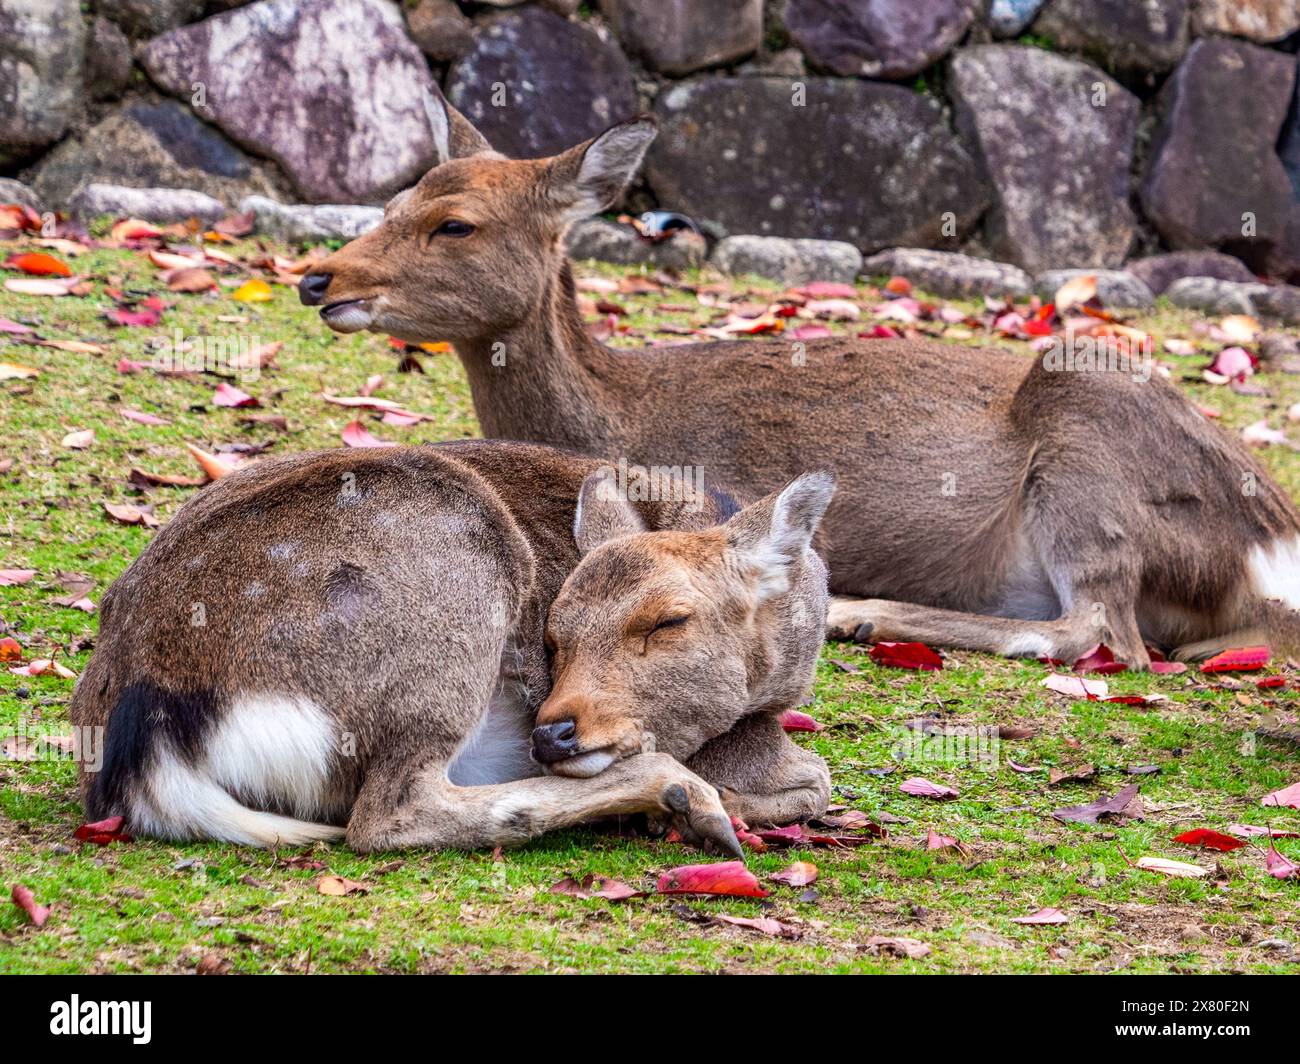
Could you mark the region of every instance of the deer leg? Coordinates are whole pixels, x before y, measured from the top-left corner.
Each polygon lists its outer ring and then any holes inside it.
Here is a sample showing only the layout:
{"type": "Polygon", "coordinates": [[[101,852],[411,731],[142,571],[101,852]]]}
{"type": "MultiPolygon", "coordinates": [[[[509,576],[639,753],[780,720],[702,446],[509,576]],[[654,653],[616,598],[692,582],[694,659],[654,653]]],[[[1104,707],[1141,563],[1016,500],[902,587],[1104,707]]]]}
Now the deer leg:
{"type": "Polygon", "coordinates": [[[1097,643],[1106,642],[1118,658],[1141,670],[1150,664],[1131,606],[1106,608],[1105,599],[1051,620],[1025,620],[982,615],[886,600],[835,598],[828,607],[827,638],[861,642],[912,641],[1014,657],[1047,657],[1072,662],[1097,643]]]}
{"type": "Polygon", "coordinates": [[[520,844],[551,831],[567,828],[608,816],[641,813],[668,817],[686,841],[735,856],[743,856],[716,789],[667,754],[654,753],[632,756],[589,778],[545,776],[498,784],[462,788],[448,782],[442,763],[398,776],[373,769],[362,789],[347,829],[347,843],[360,852],[416,847],[471,849],[520,844]]]}
{"type": "Polygon", "coordinates": [[[763,713],[742,719],[729,731],[709,742],[686,762],[690,768],[719,789],[727,812],[750,825],[781,825],[804,821],[823,814],[829,804],[831,783],[828,767],[822,757],[793,743],[781,727],[777,714],[763,713]]]}

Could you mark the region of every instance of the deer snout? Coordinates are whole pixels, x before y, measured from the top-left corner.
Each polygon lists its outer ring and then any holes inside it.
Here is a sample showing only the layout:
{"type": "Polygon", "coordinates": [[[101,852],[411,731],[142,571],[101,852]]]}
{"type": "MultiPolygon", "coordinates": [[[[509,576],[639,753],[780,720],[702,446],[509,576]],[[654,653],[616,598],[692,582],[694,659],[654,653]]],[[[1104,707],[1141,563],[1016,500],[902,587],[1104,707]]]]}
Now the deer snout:
{"type": "Polygon", "coordinates": [[[578,750],[577,725],[571,718],[537,726],[532,733],[532,746],[534,759],[542,764],[548,765],[575,756],[578,750]]]}
{"type": "Polygon", "coordinates": [[[300,300],[303,305],[314,306],[324,303],[328,289],[333,277],[332,273],[311,271],[305,274],[300,281],[298,288],[300,300]]]}

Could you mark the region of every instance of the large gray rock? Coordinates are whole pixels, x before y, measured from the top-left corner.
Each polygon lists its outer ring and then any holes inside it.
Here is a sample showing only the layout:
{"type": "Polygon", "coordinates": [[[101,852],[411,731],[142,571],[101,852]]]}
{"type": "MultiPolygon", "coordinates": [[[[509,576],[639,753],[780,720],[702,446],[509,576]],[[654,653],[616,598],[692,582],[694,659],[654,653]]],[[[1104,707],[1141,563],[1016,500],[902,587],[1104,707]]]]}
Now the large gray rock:
{"type": "Polygon", "coordinates": [[[630,226],[594,217],[573,225],[566,235],[566,248],[572,259],[583,260],[589,259],[623,265],[640,265],[679,270],[699,267],[706,260],[707,244],[703,237],[688,230],[680,230],[664,241],[645,240],[630,226]]]}
{"type": "Polygon", "coordinates": [[[1163,294],[1174,282],[1186,277],[1202,277],[1242,283],[1254,283],[1255,275],[1238,258],[1215,251],[1181,251],[1155,255],[1131,261],[1126,264],[1126,269],[1145,283],[1155,295],[1163,294]]]}
{"type": "Polygon", "coordinates": [[[288,243],[315,243],[333,240],[352,240],[378,226],[384,217],[382,208],[363,205],[292,205],[280,203],[265,197],[250,196],[239,203],[240,213],[252,212],[255,217],[256,231],[288,243]]]}
{"type": "Polygon", "coordinates": [[[763,2],[758,0],[600,0],[601,10],[609,20],[625,50],[641,59],[651,68],[670,75],[681,75],[743,58],[757,50],[763,38],[763,2]]]}
{"type": "Polygon", "coordinates": [[[183,221],[193,217],[206,224],[211,224],[227,213],[226,204],[195,190],[168,188],[136,188],[105,184],[91,183],[78,190],[68,206],[77,217],[87,220],[103,215],[134,218],[160,223],[183,221]]]}
{"type": "Polygon", "coordinates": [[[57,140],[64,133],[77,110],[81,88],[86,32],[78,0],[0,0],[0,166],[21,160],[57,140]]]}
{"type": "Polygon", "coordinates": [[[1106,308],[1145,309],[1154,305],[1154,295],[1145,282],[1126,270],[1075,269],[1048,270],[1036,278],[1035,285],[1039,295],[1050,300],[1060,288],[1069,281],[1084,275],[1095,276],[1097,283],[1097,297],[1106,308]]]}
{"type": "Polygon", "coordinates": [[[1129,173],[1140,105],[1134,96],[1094,66],[1030,46],[986,45],[960,50],[951,64],[949,81],[958,126],[975,145],[994,188],[994,207],[985,225],[992,253],[1034,273],[1071,266],[1116,267],[1122,263],[1135,234],[1135,219],[1129,204],[1129,173]]]}
{"type": "Polygon", "coordinates": [[[1109,69],[1139,72],[1162,72],[1173,68],[1186,52],[1190,42],[1189,31],[1191,0],[1048,0],[1034,25],[1034,33],[1050,38],[1059,51],[1079,52],[1097,60],[1109,69]]]}
{"type": "Polygon", "coordinates": [[[143,188],[162,187],[194,189],[231,204],[250,194],[278,195],[288,192],[287,182],[271,165],[252,160],[215,129],[198,119],[186,108],[171,99],[136,99],[83,133],[70,137],[44,156],[29,172],[30,181],[48,204],[57,208],[66,205],[81,186],[89,181],[143,188]]]}
{"type": "Polygon", "coordinates": [[[1283,239],[1293,196],[1291,181],[1274,149],[1290,103],[1296,63],[1294,57],[1241,42],[1215,39],[1197,41],[1160,92],[1161,119],[1153,141],[1151,163],[1139,191],[1145,213],[1172,249],[1218,247],[1238,255],[1250,265],[1259,265],[1274,245],[1283,239]]]}
{"type": "Polygon", "coordinates": [[[603,131],[612,124],[633,115],[639,110],[631,69],[619,48],[590,25],[566,20],[542,8],[530,7],[489,17],[477,29],[474,49],[448,71],[447,98],[470,119],[497,150],[519,159],[553,155],[603,131]]]}
{"type": "Polygon", "coordinates": [[[1285,284],[1267,286],[1265,291],[1256,294],[1251,298],[1257,313],[1261,316],[1278,320],[1285,324],[1292,325],[1300,324],[1300,287],[1285,284]]]}
{"type": "Polygon", "coordinates": [[[829,281],[851,283],[856,279],[862,262],[862,255],[854,245],[839,241],[753,236],[732,236],[719,241],[710,257],[710,264],[722,272],[733,275],[752,274],[789,285],[801,285],[816,281],[829,281]]]}
{"type": "Polygon", "coordinates": [[[195,109],[248,149],[278,161],[305,200],[347,202],[377,200],[414,182],[433,162],[433,147],[422,100],[431,78],[424,57],[406,34],[400,10],[384,0],[264,0],[158,36],[140,51],[141,61],[152,78],[167,91],[190,99],[195,81],[204,85],[205,103],[195,109]]]}
{"type": "Polygon", "coordinates": [[[782,78],[752,78],[691,80],[668,88],[655,101],[662,128],[648,155],[647,174],[661,205],[719,225],[726,232],[846,240],[867,251],[892,246],[954,245],[973,227],[988,203],[987,191],[969,154],[951,132],[936,101],[901,86],[854,80],[811,78],[793,83],[782,78]]]}
{"type": "Polygon", "coordinates": [[[23,183],[13,179],[5,178],[0,178],[0,204],[18,204],[26,206],[39,213],[42,209],[42,201],[35,191],[23,183]]]}
{"type": "Polygon", "coordinates": [[[1015,37],[1022,33],[1035,18],[1044,0],[992,0],[987,17],[987,23],[994,36],[1000,38],[1015,37]]]}
{"type": "Polygon", "coordinates": [[[788,0],[784,18],[788,33],[815,65],[840,75],[893,79],[910,78],[933,64],[961,40],[981,6],[976,0],[788,0]]]}
{"type": "Polygon", "coordinates": [[[420,0],[416,6],[405,8],[408,30],[411,37],[424,53],[436,62],[449,62],[466,54],[472,49],[474,41],[472,21],[462,13],[455,0],[420,0]]]}
{"type": "Polygon", "coordinates": [[[1196,19],[1198,34],[1209,35],[1218,33],[1244,37],[1263,43],[1277,42],[1300,28],[1300,0],[1198,0],[1196,19]]]}
{"type": "Polygon", "coordinates": [[[96,6],[98,13],[112,20],[129,33],[139,36],[152,36],[175,28],[198,19],[203,13],[206,0],[97,0],[96,6]]]}
{"type": "Polygon", "coordinates": [[[925,291],[948,298],[969,298],[977,296],[989,296],[1023,298],[1032,293],[1032,280],[1026,272],[1014,265],[957,253],[913,248],[891,248],[868,258],[862,263],[861,274],[870,277],[903,276],[925,291]]]}
{"type": "Polygon", "coordinates": [[[1173,281],[1164,294],[1174,305],[1214,314],[1253,314],[1257,311],[1253,299],[1267,291],[1268,286],[1263,284],[1226,281],[1205,277],[1189,277],[1173,281]]]}
{"type": "Polygon", "coordinates": [[[85,84],[87,92],[96,100],[114,99],[122,95],[130,81],[133,64],[133,58],[129,41],[116,25],[105,18],[97,17],[92,24],[86,50],[85,67],[85,84]]]}

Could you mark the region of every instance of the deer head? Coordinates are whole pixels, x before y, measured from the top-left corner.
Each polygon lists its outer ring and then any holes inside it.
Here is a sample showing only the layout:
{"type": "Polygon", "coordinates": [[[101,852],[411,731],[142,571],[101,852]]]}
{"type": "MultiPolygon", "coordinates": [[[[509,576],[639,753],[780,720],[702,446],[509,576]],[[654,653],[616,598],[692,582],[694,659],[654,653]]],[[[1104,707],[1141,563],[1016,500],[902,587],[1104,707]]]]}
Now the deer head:
{"type": "Polygon", "coordinates": [[[590,777],[622,758],[654,749],[684,760],[748,714],[796,706],[810,686],[821,643],[826,600],[826,569],[809,545],[835,489],[830,474],[812,473],[736,514],[726,524],[700,532],[647,531],[636,508],[618,496],[609,473],[597,471],[583,485],[574,529],[581,560],[550,608],[545,639],[552,658],[553,691],[538,712],[533,739],[533,757],[555,774],[590,777]]]}
{"type": "Polygon", "coordinates": [[[493,151],[478,131],[438,93],[426,99],[438,163],[413,187],[389,201],[381,225],[326,258],[302,278],[299,294],[303,304],[321,306],[320,315],[329,328],[346,333],[370,329],[414,342],[433,340],[468,341],[504,333],[537,313],[564,260],[563,233],[571,222],[598,212],[615,202],[637,169],[657,129],[653,118],[647,115],[624,122],[558,156],[537,160],[511,160],[493,151]]]}

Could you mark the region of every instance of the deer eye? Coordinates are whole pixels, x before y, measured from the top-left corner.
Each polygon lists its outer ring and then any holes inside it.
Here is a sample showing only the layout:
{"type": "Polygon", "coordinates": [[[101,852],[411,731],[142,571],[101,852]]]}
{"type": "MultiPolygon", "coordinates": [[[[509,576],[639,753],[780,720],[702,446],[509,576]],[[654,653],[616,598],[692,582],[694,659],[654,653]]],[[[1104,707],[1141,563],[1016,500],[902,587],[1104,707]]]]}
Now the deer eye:
{"type": "Polygon", "coordinates": [[[446,236],[458,238],[466,237],[475,232],[475,225],[456,219],[446,219],[433,231],[432,236],[446,236]]]}
{"type": "Polygon", "coordinates": [[[656,623],[649,633],[651,635],[662,630],[681,626],[690,619],[689,615],[679,615],[665,618],[656,623]]]}

